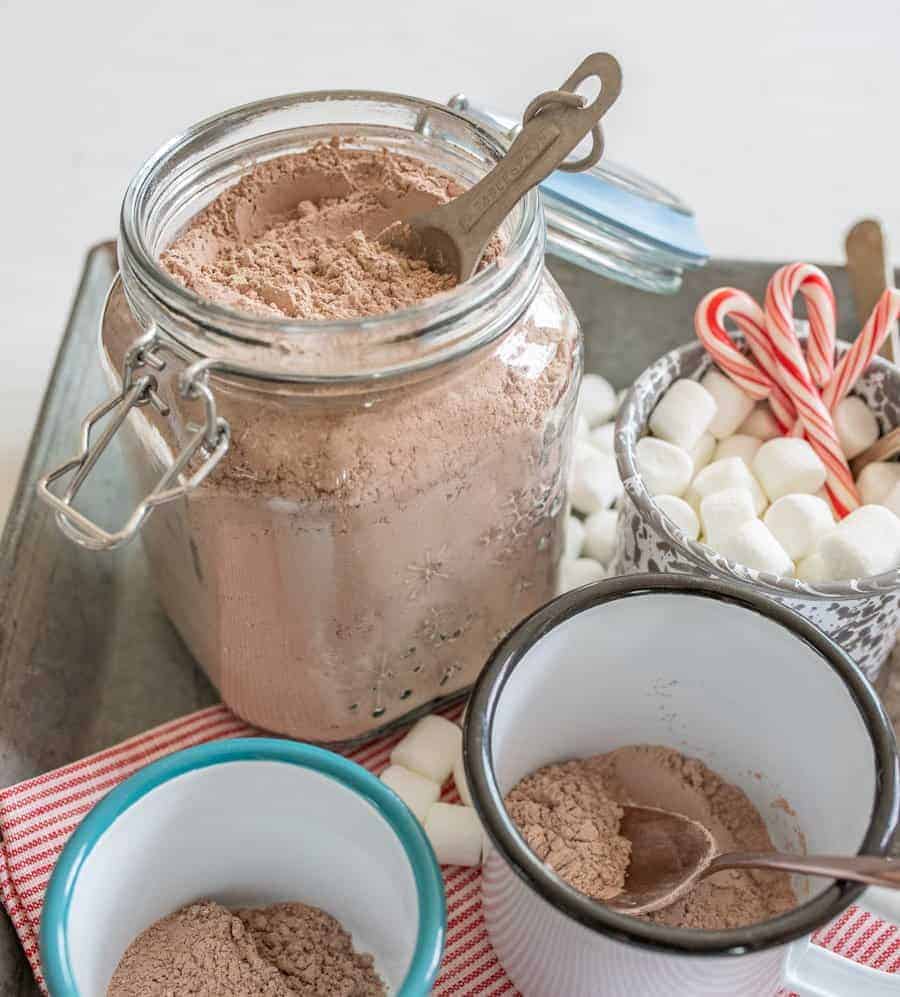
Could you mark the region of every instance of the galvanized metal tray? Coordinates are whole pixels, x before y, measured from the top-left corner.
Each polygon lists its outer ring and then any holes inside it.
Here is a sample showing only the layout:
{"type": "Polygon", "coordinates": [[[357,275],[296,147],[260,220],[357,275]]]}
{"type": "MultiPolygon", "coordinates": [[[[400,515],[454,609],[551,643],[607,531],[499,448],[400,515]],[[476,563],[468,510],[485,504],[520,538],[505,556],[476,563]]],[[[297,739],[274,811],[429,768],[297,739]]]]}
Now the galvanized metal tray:
{"type": "MultiPolygon", "coordinates": [[[[89,252],[0,548],[0,784],[5,786],[97,751],[150,727],[214,702],[215,692],[164,615],[156,599],[140,544],[107,554],[86,553],[63,538],[48,511],[34,499],[34,483],[40,474],[71,454],[81,416],[106,396],[97,355],[98,324],[104,297],[116,270],[115,244],[102,243],[89,252]]],[[[679,295],[663,298],[615,284],[555,260],[550,266],[580,315],[585,335],[587,369],[604,373],[617,387],[627,385],[653,358],[691,338],[693,306],[707,290],[723,284],[741,286],[760,298],[775,264],[717,261],[687,276],[679,295]]],[[[85,498],[86,508],[103,523],[123,522],[134,498],[115,443],[110,458],[98,467],[97,485],[85,498]]],[[[22,997],[39,993],[6,917],[0,921],[0,997],[22,997]]],[[[856,334],[845,271],[827,267],[844,315],[839,335],[850,338],[856,334]]],[[[900,675],[895,667],[891,688],[884,692],[896,726],[900,721],[900,675]]]]}

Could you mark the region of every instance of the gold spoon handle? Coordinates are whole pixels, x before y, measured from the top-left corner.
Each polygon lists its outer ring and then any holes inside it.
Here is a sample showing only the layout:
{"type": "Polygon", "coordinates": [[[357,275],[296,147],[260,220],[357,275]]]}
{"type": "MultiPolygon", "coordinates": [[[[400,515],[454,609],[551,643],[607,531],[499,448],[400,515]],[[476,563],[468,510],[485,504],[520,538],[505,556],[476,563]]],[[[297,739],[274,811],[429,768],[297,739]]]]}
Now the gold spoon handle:
{"type": "Polygon", "coordinates": [[[755,868],[783,871],[865,883],[890,888],[900,889],[900,860],[870,856],[803,856],[783,853],[751,852],[735,852],[717,856],[704,871],[703,878],[725,869],[744,868],[755,868]]]}
{"type": "Polygon", "coordinates": [[[596,53],[587,57],[564,83],[559,91],[550,91],[537,96],[525,111],[522,129],[504,157],[484,178],[467,191],[439,209],[441,228],[452,233],[460,256],[460,279],[467,279],[474,270],[486,244],[499,225],[524,194],[560,167],[571,170],[585,169],[597,162],[602,154],[603,142],[598,123],[621,92],[621,69],[616,59],[608,53],[596,53]],[[589,155],[574,163],[564,164],[564,160],[583,138],[592,131],[594,135],[594,145],[589,155]],[[602,88],[595,100],[588,105],[574,90],[590,77],[598,77],[602,88]]]}

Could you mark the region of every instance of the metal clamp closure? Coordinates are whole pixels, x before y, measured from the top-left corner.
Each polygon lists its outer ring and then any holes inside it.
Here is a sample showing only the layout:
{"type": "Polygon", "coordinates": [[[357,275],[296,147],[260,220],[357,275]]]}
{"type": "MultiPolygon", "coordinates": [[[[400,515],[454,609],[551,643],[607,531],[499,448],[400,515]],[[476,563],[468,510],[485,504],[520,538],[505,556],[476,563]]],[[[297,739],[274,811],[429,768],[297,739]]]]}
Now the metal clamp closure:
{"type": "Polygon", "coordinates": [[[165,417],[169,408],[158,394],[156,374],[165,369],[166,361],[161,355],[170,350],[153,329],[130,346],[124,358],[121,391],[89,413],[81,424],[79,454],[42,477],[36,485],[40,498],[54,509],[58,526],[74,542],[89,550],[112,550],[134,539],[151,512],[158,506],[185,496],[199,486],[215,468],[227,452],[230,444],[230,427],[225,419],[218,416],[215,399],[208,383],[208,372],[215,362],[204,360],[189,367],[179,376],[179,393],[186,399],[203,400],[205,423],[195,430],[185,446],[164,473],[156,486],[139,504],[123,527],[116,532],[108,532],[73,507],[74,499],[90,473],[132,410],[149,404],[165,417]],[[51,489],[51,485],[72,474],[63,494],[57,495],[51,489]],[[188,476],[181,475],[198,453],[203,457],[201,465],[188,476]],[[112,416],[96,442],[91,441],[93,429],[108,416],[112,416]]]}

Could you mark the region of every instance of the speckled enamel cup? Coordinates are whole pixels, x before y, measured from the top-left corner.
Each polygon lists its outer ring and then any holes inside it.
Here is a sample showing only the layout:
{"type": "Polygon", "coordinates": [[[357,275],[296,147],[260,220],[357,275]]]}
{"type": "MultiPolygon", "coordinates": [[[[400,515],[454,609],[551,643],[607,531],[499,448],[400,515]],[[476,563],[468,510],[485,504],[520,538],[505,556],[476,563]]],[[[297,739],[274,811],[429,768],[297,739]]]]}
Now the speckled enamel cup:
{"type": "Polygon", "coordinates": [[[779,986],[820,997],[886,997],[897,992],[896,977],[840,959],[807,942],[810,934],[842,913],[863,894],[861,885],[817,879],[796,882],[799,907],[758,924],[722,931],[672,928],[618,914],[567,885],[530,850],[505,811],[504,796],[522,777],[547,764],[639,743],[662,744],[697,757],[746,793],[762,815],[777,848],[820,854],[884,854],[898,822],[898,765],[891,725],[875,693],[848,656],[806,620],[748,587],[716,580],[660,574],[613,578],[566,593],[519,625],[500,645],[482,673],[469,704],[464,737],[465,764],[473,801],[487,832],[482,888],[487,932],[514,986],[529,997],[767,997],[779,986]]]}
{"type": "Polygon", "coordinates": [[[421,826],[397,796],[376,777],[352,761],[317,747],[272,738],[228,739],[187,749],[148,765],[108,794],[77,827],[57,862],[48,887],[41,923],[41,960],[52,997],[101,997],[128,943],[158,919],[197,899],[208,898],[236,908],[299,899],[334,915],[352,935],[357,950],[372,953],[379,974],[396,997],[427,997],[437,976],[447,924],[441,871],[421,826]]]}
{"type": "MultiPolygon", "coordinates": [[[[812,584],[757,571],[727,559],[701,543],[690,540],[655,504],[637,470],[634,445],[646,434],[648,418],[668,387],[679,378],[700,379],[712,364],[704,348],[697,341],[667,353],[641,374],[625,399],[616,423],[615,452],[625,491],[619,511],[617,549],[610,569],[617,574],[640,572],[682,572],[752,584],[769,597],[796,611],[833,638],[853,659],[871,681],[875,682],[893,647],[900,622],[900,570],[851,581],[812,584]]],[[[874,410],[883,433],[900,424],[900,370],[877,357],[853,390],[874,410]]]]}

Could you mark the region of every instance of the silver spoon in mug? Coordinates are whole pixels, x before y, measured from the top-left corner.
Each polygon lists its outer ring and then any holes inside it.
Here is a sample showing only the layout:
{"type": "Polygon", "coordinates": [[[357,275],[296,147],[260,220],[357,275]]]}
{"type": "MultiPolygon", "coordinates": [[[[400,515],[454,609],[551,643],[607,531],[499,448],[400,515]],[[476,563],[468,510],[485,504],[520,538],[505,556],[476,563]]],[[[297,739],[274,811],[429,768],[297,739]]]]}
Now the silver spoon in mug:
{"type": "Polygon", "coordinates": [[[606,53],[596,53],[587,57],[558,90],[542,93],[530,103],[523,116],[523,127],[503,158],[475,185],[454,199],[429,211],[392,224],[378,235],[379,241],[398,247],[408,255],[427,260],[436,270],[455,275],[460,283],[472,276],[487,245],[499,225],[523,195],[556,170],[579,171],[594,165],[602,156],[603,140],[598,122],[620,94],[621,70],[616,58],[606,53]],[[575,91],[580,84],[592,77],[597,77],[602,85],[599,95],[589,104],[575,91]],[[589,132],[594,138],[590,154],[575,162],[565,162],[566,157],[589,132]]]}
{"type": "Polygon", "coordinates": [[[622,893],[603,903],[618,912],[634,915],[652,912],[668,906],[689,892],[705,877],[727,869],[752,868],[783,871],[852,881],[900,889],[900,860],[870,856],[807,856],[770,852],[732,852],[719,854],[711,832],[701,824],[685,816],[658,808],[623,805],[623,815],[619,833],[632,843],[631,857],[622,893]]]}

